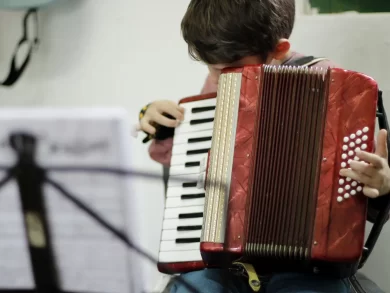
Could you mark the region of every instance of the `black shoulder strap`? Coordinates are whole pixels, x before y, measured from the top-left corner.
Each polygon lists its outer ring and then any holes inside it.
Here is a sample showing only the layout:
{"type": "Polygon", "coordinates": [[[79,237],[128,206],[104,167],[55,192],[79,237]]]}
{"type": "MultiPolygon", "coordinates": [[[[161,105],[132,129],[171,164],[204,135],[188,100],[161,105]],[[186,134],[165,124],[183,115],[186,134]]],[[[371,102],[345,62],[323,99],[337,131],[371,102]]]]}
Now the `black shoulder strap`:
{"type": "Polygon", "coordinates": [[[310,56],[305,56],[289,61],[283,63],[283,65],[296,66],[307,66],[309,67],[314,65],[322,61],[327,60],[328,60],[327,58],[310,56]]]}
{"type": "Polygon", "coordinates": [[[32,53],[38,44],[38,24],[37,9],[34,8],[27,11],[24,17],[23,22],[23,33],[22,37],[18,43],[13,55],[8,75],[4,81],[0,81],[0,85],[5,86],[11,86],[18,80],[25,70],[29,63],[31,58],[32,53]],[[19,50],[26,42],[29,46],[27,55],[22,63],[20,67],[17,67],[17,56],[19,50]],[[29,38],[28,34],[29,30],[28,26],[29,18],[32,17],[34,21],[35,28],[35,36],[29,38]]]}

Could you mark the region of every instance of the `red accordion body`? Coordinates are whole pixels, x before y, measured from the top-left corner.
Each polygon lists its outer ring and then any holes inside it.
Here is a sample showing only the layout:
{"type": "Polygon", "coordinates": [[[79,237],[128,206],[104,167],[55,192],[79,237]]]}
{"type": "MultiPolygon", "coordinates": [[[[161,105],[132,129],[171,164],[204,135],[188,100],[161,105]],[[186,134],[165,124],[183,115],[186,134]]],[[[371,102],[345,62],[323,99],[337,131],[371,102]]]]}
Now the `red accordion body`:
{"type": "MultiPolygon", "coordinates": [[[[187,271],[204,267],[214,267],[227,266],[237,260],[254,264],[260,272],[302,270],[314,270],[334,273],[343,276],[355,271],[363,250],[367,203],[360,183],[339,175],[340,168],[348,168],[349,160],[358,160],[355,154],[358,148],[369,152],[373,151],[378,87],[374,80],[360,73],[337,69],[328,69],[281,67],[259,65],[227,69],[221,75],[215,111],[212,142],[207,163],[206,195],[204,204],[202,232],[200,247],[202,261],[159,262],[160,271],[187,271]]],[[[196,98],[181,100],[182,105],[189,101],[193,102],[196,98]]],[[[198,96],[199,101],[213,96],[198,96]]]]}

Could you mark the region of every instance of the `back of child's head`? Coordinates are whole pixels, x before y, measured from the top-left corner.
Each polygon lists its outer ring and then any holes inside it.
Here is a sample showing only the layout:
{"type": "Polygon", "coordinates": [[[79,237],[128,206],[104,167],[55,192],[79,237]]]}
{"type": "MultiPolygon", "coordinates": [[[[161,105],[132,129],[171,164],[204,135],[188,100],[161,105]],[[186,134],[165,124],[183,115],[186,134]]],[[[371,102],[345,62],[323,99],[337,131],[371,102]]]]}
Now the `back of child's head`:
{"type": "Polygon", "coordinates": [[[228,63],[232,63],[245,57],[250,56],[258,56],[264,60],[267,58],[269,53],[274,51],[280,39],[288,39],[292,32],[294,24],[295,14],[295,0],[191,0],[181,25],[183,37],[187,43],[190,55],[195,59],[209,64],[228,63]]]}

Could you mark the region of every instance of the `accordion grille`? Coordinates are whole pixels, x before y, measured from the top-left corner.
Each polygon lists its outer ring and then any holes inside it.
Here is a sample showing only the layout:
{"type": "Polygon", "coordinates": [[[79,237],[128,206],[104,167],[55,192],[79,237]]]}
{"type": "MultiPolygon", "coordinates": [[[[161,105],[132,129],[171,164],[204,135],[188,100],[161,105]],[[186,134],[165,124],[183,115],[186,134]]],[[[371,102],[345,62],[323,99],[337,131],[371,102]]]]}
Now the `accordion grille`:
{"type": "Polygon", "coordinates": [[[258,113],[259,120],[255,134],[257,138],[254,151],[255,155],[252,180],[247,222],[247,236],[245,250],[246,255],[260,257],[274,257],[298,260],[309,259],[315,215],[317,196],[319,172],[322,158],[322,141],[327,102],[327,70],[319,68],[293,67],[282,66],[278,67],[265,66],[262,73],[261,98],[258,113]]]}

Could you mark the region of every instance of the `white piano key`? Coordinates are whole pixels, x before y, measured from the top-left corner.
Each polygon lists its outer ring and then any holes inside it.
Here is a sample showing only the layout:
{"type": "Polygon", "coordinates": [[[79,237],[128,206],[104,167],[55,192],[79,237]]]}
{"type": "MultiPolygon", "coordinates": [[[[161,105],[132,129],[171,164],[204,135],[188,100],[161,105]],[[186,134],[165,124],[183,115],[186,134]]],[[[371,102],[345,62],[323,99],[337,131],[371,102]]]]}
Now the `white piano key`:
{"type": "Polygon", "coordinates": [[[210,149],[211,147],[211,141],[203,141],[205,142],[200,142],[187,144],[183,144],[173,145],[172,151],[172,155],[181,154],[185,154],[189,151],[206,149],[210,149]]]}
{"type": "Polygon", "coordinates": [[[184,175],[170,176],[168,180],[168,186],[181,186],[184,184],[182,183],[198,182],[198,180],[199,174],[186,174],[184,175]]]}
{"type": "Polygon", "coordinates": [[[182,143],[187,144],[189,139],[203,138],[212,137],[213,131],[214,130],[210,129],[208,130],[193,132],[178,134],[175,133],[173,141],[173,145],[181,144],[182,143]]]}
{"type": "Polygon", "coordinates": [[[177,134],[193,132],[198,131],[209,130],[211,129],[212,131],[214,123],[212,122],[208,122],[206,123],[196,124],[192,125],[189,123],[181,123],[175,130],[175,135],[177,134]]]}
{"type": "Polygon", "coordinates": [[[170,175],[170,176],[181,175],[193,174],[197,174],[201,173],[201,171],[200,166],[188,167],[187,168],[184,164],[182,165],[177,165],[171,166],[170,171],[169,169],[170,175]]]}
{"type": "Polygon", "coordinates": [[[171,208],[166,208],[164,214],[164,219],[177,219],[179,218],[179,214],[186,214],[199,213],[203,213],[204,210],[204,206],[193,206],[189,207],[185,207],[171,208]]]}
{"type": "Polygon", "coordinates": [[[171,229],[173,230],[163,230],[162,233],[161,239],[162,241],[173,240],[173,241],[180,238],[187,238],[185,239],[194,238],[200,238],[201,236],[201,230],[187,231],[179,231],[175,230],[171,229]]]}
{"type": "Polygon", "coordinates": [[[199,174],[197,184],[197,188],[205,188],[206,172],[202,172],[204,173],[199,174]]]}
{"type": "Polygon", "coordinates": [[[177,243],[174,241],[161,241],[160,246],[160,252],[179,251],[198,250],[200,250],[200,242],[188,243],[177,243]]]}
{"type": "Polygon", "coordinates": [[[203,218],[191,218],[189,219],[165,219],[163,222],[163,230],[166,229],[177,229],[177,227],[182,226],[196,226],[203,225],[203,218]]]}
{"type": "Polygon", "coordinates": [[[184,118],[182,122],[183,123],[189,122],[194,120],[203,119],[207,119],[214,118],[215,114],[215,110],[208,110],[210,111],[206,111],[197,113],[191,113],[191,111],[187,111],[189,112],[185,113],[184,118]]]}
{"type": "Polygon", "coordinates": [[[200,252],[200,248],[197,248],[199,249],[184,251],[161,251],[159,254],[159,263],[183,262],[198,261],[202,261],[201,253],[200,252]]]}
{"type": "Polygon", "coordinates": [[[176,165],[180,165],[186,162],[189,162],[202,161],[203,158],[207,158],[208,157],[208,153],[204,153],[202,154],[198,154],[188,155],[184,154],[176,155],[172,155],[171,160],[171,167],[176,165]]]}
{"type": "Polygon", "coordinates": [[[194,187],[184,188],[180,186],[176,186],[172,187],[168,187],[167,190],[167,198],[170,197],[180,197],[181,195],[190,194],[194,194],[205,193],[205,189],[204,188],[200,188],[194,187]]]}
{"type": "Polygon", "coordinates": [[[180,207],[197,206],[204,206],[204,198],[187,199],[183,199],[179,197],[170,197],[166,199],[166,202],[165,207],[168,208],[180,207]]]}
{"type": "Polygon", "coordinates": [[[191,110],[195,108],[201,107],[216,106],[216,98],[211,98],[213,99],[208,99],[196,101],[185,103],[181,103],[180,106],[184,108],[186,112],[191,110]]]}
{"type": "Polygon", "coordinates": [[[200,172],[205,172],[207,171],[208,163],[208,157],[205,156],[200,162],[200,168],[199,166],[200,172]]]}

